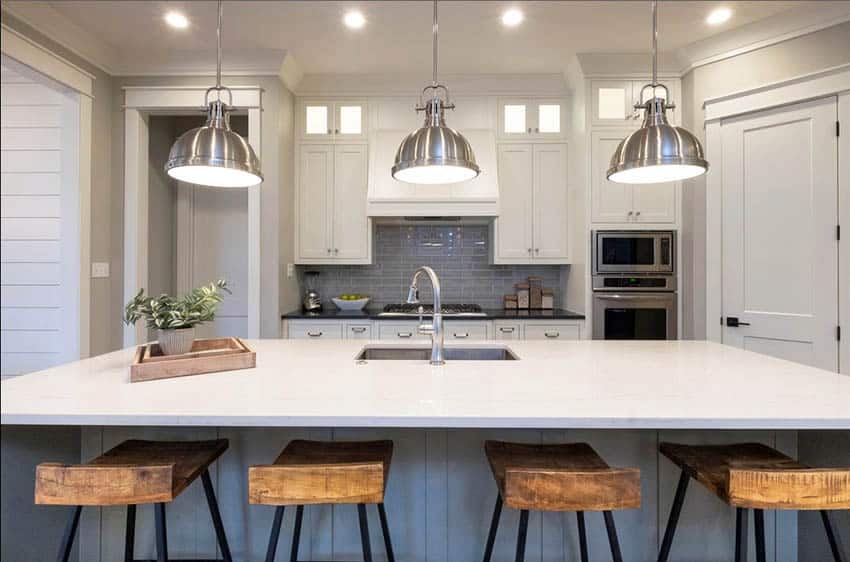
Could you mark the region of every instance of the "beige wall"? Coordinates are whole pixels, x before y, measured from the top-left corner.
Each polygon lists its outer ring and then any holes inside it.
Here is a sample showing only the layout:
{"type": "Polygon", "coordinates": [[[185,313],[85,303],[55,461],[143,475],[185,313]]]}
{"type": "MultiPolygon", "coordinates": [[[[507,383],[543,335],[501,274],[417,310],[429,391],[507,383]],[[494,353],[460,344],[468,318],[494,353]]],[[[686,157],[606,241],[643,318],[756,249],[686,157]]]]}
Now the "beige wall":
{"type": "MultiPolygon", "coordinates": [[[[840,65],[850,63],[850,21],[820,31],[694,69],[683,77],[683,123],[704,141],[703,101],[719,96],[761,86],[840,65]]],[[[682,274],[684,338],[705,338],[706,315],[705,308],[705,246],[706,240],[705,217],[705,177],[685,182],[683,201],[683,222],[682,243],[685,257],[682,274]]],[[[707,154],[710,163],[712,155],[707,154]]]]}
{"type": "Polygon", "coordinates": [[[279,307],[281,312],[287,312],[300,307],[300,294],[296,275],[288,278],[286,269],[294,260],[294,211],[294,174],[295,96],[282,84],[280,91],[279,129],[280,137],[280,167],[281,171],[280,184],[279,238],[280,266],[279,307]]]}
{"type": "Polygon", "coordinates": [[[122,251],[121,238],[115,236],[114,226],[116,218],[120,220],[122,211],[121,198],[121,186],[113,181],[111,161],[113,142],[111,134],[112,123],[117,112],[120,120],[120,106],[116,109],[112,104],[112,77],[4,11],[2,15],[3,23],[16,31],[38,43],[93,75],[92,142],[91,185],[91,261],[96,262],[109,262],[111,278],[91,279],[90,332],[90,354],[97,355],[121,346],[121,308],[120,297],[116,303],[114,288],[121,285],[122,251]]]}

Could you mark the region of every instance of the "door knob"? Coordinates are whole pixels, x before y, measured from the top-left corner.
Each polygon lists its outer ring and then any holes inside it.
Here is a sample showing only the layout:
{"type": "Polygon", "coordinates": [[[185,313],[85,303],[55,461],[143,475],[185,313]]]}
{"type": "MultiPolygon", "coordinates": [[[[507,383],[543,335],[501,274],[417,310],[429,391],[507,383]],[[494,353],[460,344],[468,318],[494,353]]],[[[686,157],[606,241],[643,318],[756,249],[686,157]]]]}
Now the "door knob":
{"type": "Polygon", "coordinates": [[[741,322],[738,317],[726,317],[726,326],[729,327],[750,326],[750,323],[746,322],[741,322]]]}
{"type": "Polygon", "coordinates": [[[640,216],[641,214],[641,212],[640,211],[636,211],[635,214],[636,216],[640,216]]]}

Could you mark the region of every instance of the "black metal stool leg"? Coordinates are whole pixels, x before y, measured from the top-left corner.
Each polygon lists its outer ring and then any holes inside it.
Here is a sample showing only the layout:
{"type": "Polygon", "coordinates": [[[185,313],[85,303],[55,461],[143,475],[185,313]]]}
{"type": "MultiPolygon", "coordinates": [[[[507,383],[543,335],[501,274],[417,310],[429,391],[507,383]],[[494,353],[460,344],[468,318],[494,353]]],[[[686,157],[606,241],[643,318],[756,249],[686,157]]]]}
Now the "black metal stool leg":
{"type": "Polygon", "coordinates": [[[835,562],[842,562],[842,557],[837,538],[835,535],[830,522],[828,512],[825,510],[821,510],[820,513],[827,536],[831,551],[835,562]]]}
{"type": "Polygon", "coordinates": [[[764,513],[762,509],[754,509],[754,521],[756,545],[756,552],[757,562],[766,562],[766,549],[765,540],[764,517],[764,513]]]}
{"type": "Polygon", "coordinates": [[[658,558],[658,562],[667,562],[684,500],[690,477],[682,470],[668,520],[658,558]]]}
{"type": "Polygon", "coordinates": [[[490,529],[489,531],[484,553],[483,562],[490,562],[497,532],[503,503],[500,494],[497,494],[497,497],[491,521],[490,529]]]}
{"type": "Polygon", "coordinates": [[[265,562],[274,562],[278,542],[283,518],[284,514],[285,506],[276,507],[266,554],[265,562]]]}
{"type": "Polygon", "coordinates": [[[298,505],[296,511],[296,515],[294,527],[293,538],[291,547],[290,562],[297,562],[298,551],[300,542],[300,538],[303,516],[304,505],[298,505]]]}
{"type": "Polygon", "coordinates": [[[167,533],[165,511],[165,503],[158,503],[154,505],[155,515],[156,536],[157,550],[157,562],[168,562],[167,533]]]}
{"type": "Polygon", "coordinates": [[[529,512],[528,510],[522,510],[520,514],[520,518],[516,550],[516,562],[524,562],[526,546],[529,512]]]}
{"type": "Polygon", "coordinates": [[[232,558],[223,525],[215,493],[208,470],[204,470],[202,474],[202,481],[210,513],[212,518],[217,538],[218,544],[222,554],[224,562],[232,562],[232,558]]]}
{"type": "Polygon", "coordinates": [[[131,504],[126,507],[126,519],[125,542],[125,551],[124,558],[125,562],[134,562],[135,522],[136,524],[136,505],[131,504]]]}
{"type": "Polygon", "coordinates": [[[584,512],[578,511],[576,514],[578,527],[580,558],[581,562],[588,562],[588,552],[584,512]]]}
{"type": "Polygon", "coordinates": [[[607,532],[613,560],[615,562],[622,562],[622,556],[619,544],[614,521],[611,511],[604,511],[603,514],[607,532]]]}
{"type": "Polygon", "coordinates": [[[372,562],[372,557],[370,540],[368,526],[368,522],[365,504],[358,504],[358,510],[361,540],[364,562],[372,562]]]}
{"type": "Polygon", "coordinates": [[[735,551],[735,562],[746,562],[748,551],[748,521],[748,511],[744,508],[736,508],[736,528],[735,551]]]}
{"type": "Polygon", "coordinates": [[[383,503],[378,503],[377,506],[384,540],[385,550],[387,558],[387,562],[395,562],[387,519],[385,507],[383,503]]]}
{"type": "Polygon", "coordinates": [[[59,549],[57,558],[58,562],[68,562],[71,554],[74,541],[79,522],[82,506],[75,506],[65,529],[61,544],[59,549]]]}

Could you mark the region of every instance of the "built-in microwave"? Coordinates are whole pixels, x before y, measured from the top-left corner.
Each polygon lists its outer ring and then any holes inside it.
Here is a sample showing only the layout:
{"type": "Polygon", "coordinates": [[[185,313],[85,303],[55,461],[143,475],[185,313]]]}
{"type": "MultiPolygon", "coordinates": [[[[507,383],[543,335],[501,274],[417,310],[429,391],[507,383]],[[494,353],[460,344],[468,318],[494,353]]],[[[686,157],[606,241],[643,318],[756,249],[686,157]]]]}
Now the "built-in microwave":
{"type": "Polygon", "coordinates": [[[639,273],[674,274],[675,231],[633,231],[595,230],[593,234],[593,274],[619,273],[630,274],[639,273]]]}

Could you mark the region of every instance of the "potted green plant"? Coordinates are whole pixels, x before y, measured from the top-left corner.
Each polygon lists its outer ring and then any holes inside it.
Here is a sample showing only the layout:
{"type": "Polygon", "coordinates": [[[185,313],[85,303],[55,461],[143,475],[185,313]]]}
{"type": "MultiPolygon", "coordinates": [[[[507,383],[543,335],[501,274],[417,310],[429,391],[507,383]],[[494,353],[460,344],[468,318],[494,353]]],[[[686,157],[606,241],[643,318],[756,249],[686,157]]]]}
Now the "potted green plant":
{"type": "Polygon", "coordinates": [[[217,306],[224,298],[223,292],[231,293],[224,279],[197,287],[180,299],[167,294],[162,294],[157,297],[152,297],[145,294],[143,289],[125,306],[124,323],[129,325],[144,317],[148,328],[156,330],[159,345],[164,355],[176,355],[190,352],[195,335],[195,326],[214,319],[217,306]]]}

